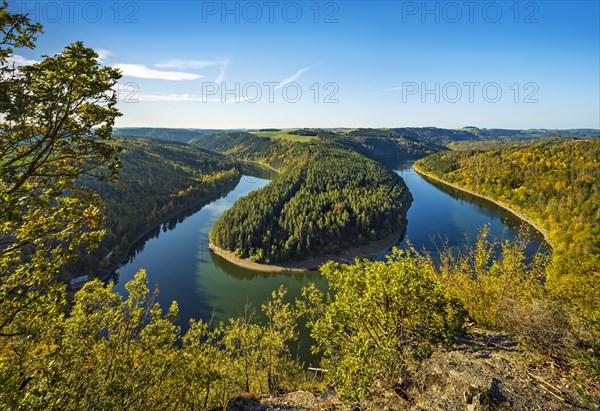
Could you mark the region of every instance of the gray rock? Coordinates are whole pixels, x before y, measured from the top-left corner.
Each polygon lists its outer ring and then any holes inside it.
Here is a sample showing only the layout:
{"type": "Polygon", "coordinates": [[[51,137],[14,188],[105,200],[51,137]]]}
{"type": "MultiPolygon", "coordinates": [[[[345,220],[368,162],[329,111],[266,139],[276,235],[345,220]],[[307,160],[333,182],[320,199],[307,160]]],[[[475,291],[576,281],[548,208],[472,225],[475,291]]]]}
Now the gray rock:
{"type": "Polygon", "coordinates": [[[253,400],[241,395],[239,395],[229,400],[227,406],[226,411],[267,411],[267,407],[253,400]]]}

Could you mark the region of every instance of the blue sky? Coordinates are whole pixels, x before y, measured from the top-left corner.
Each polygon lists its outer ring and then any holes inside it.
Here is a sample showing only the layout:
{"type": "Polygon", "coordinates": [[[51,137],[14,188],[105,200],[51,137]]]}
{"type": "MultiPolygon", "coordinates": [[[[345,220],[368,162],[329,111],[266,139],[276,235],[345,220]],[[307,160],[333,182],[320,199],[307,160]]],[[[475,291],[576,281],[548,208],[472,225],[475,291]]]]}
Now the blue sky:
{"type": "Polygon", "coordinates": [[[72,41],[80,40],[100,53],[104,64],[120,67],[124,75],[120,82],[119,107],[123,114],[117,126],[209,128],[318,127],[374,127],[431,126],[457,128],[468,125],[491,128],[600,128],[600,6],[598,1],[565,2],[555,1],[458,1],[454,2],[390,1],[169,1],[59,1],[9,1],[12,11],[25,11],[45,26],[45,35],[39,38],[37,50],[16,50],[16,59],[39,60],[42,54],[56,54],[72,41]]]}

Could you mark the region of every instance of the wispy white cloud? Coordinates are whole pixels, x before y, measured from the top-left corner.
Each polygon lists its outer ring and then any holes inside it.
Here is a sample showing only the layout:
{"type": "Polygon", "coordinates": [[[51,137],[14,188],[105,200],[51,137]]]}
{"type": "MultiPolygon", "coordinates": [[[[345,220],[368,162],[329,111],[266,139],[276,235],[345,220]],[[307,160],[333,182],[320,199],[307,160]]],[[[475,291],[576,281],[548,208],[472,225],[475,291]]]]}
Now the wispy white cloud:
{"type": "Polygon", "coordinates": [[[123,87],[118,87],[116,91],[130,94],[130,99],[142,102],[160,102],[164,103],[187,102],[219,103],[226,104],[232,104],[248,102],[254,102],[253,98],[241,96],[226,98],[216,96],[208,97],[209,96],[203,97],[201,95],[187,94],[138,94],[133,88],[123,87]]]}
{"type": "Polygon", "coordinates": [[[222,65],[217,78],[215,79],[215,83],[220,83],[224,82],[225,78],[226,72],[230,63],[230,61],[229,60],[225,60],[222,65]]]}
{"type": "Polygon", "coordinates": [[[288,84],[293,82],[299,79],[303,73],[309,70],[309,68],[301,68],[295,73],[291,76],[281,81],[274,89],[280,89],[284,87],[288,84]]]}
{"type": "Polygon", "coordinates": [[[202,97],[197,95],[185,94],[170,94],[166,95],[154,94],[139,94],[135,96],[136,100],[147,102],[181,102],[202,101],[202,97]]]}
{"type": "Polygon", "coordinates": [[[167,71],[154,70],[140,64],[117,64],[115,67],[120,69],[123,73],[124,76],[137,78],[154,79],[174,81],[189,80],[196,80],[204,77],[199,74],[189,73],[185,72],[167,71]]]}
{"type": "Polygon", "coordinates": [[[31,65],[37,63],[38,63],[38,61],[30,59],[28,59],[20,55],[13,55],[7,58],[7,63],[8,61],[9,65],[13,65],[13,64],[18,67],[21,66],[31,65]]]}
{"type": "Polygon", "coordinates": [[[393,91],[402,90],[405,88],[402,86],[398,87],[393,87],[389,89],[385,90],[386,91],[393,91]]]}
{"type": "Polygon", "coordinates": [[[215,78],[215,83],[222,83],[225,79],[226,72],[231,62],[229,59],[203,60],[172,59],[165,62],[156,64],[155,67],[160,68],[190,69],[202,69],[214,67],[220,67],[220,70],[216,79],[215,78]]]}
{"type": "Polygon", "coordinates": [[[203,76],[199,74],[175,71],[166,71],[154,70],[140,64],[119,64],[115,66],[122,70],[124,75],[130,77],[150,79],[155,79],[172,81],[191,80],[195,80],[203,78],[203,76]]]}
{"type": "Polygon", "coordinates": [[[115,55],[109,50],[101,48],[100,48],[95,50],[98,55],[98,61],[103,62],[101,61],[105,61],[108,57],[115,55]]]}
{"type": "Polygon", "coordinates": [[[227,59],[207,60],[197,60],[175,59],[171,59],[163,63],[159,63],[154,66],[160,68],[166,68],[189,69],[201,69],[211,67],[222,66],[227,65],[231,62],[227,59]]]}
{"type": "Polygon", "coordinates": [[[141,101],[148,102],[172,102],[195,101],[201,101],[201,96],[189,94],[156,94],[140,93],[140,88],[138,84],[134,82],[130,82],[126,83],[118,83],[111,88],[121,96],[121,100],[129,102],[137,102],[141,101]]]}
{"type": "Polygon", "coordinates": [[[372,94],[377,94],[389,92],[401,90],[405,89],[404,88],[403,86],[396,86],[398,87],[393,87],[388,89],[380,90],[372,92],[372,94]]]}

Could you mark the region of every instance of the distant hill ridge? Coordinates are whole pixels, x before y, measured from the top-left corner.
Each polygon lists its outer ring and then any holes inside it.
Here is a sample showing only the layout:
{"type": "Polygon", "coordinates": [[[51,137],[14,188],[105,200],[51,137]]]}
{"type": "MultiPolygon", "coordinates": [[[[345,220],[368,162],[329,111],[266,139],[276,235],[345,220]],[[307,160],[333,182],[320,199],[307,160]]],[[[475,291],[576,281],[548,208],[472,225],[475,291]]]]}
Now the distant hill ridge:
{"type": "MultiPolygon", "coordinates": [[[[578,138],[600,137],[600,129],[590,129],[586,128],[578,129],[493,129],[479,128],[472,126],[468,126],[458,129],[449,129],[433,127],[369,128],[346,129],[336,128],[310,129],[314,130],[327,130],[332,132],[327,135],[334,134],[341,136],[366,137],[378,137],[395,138],[402,137],[425,142],[440,146],[446,146],[452,142],[469,141],[489,141],[493,140],[512,141],[518,141],[555,136],[578,138]],[[338,133],[332,133],[335,129],[338,133]]],[[[230,132],[243,133],[256,131],[260,129],[206,129],[184,128],[169,128],[134,127],[130,128],[115,128],[114,135],[127,137],[131,136],[146,137],[187,143],[198,137],[221,134],[230,132]]],[[[288,129],[292,133],[299,129],[288,129]]]]}
{"type": "Polygon", "coordinates": [[[140,128],[115,128],[113,133],[115,136],[130,137],[145,137],[186,143],[195,137],[196,137],[208,134],[212,134],[224,131],[225,130],[207,129],[196,129],[174,128],[160,128],[142,127],[140,128]]]}

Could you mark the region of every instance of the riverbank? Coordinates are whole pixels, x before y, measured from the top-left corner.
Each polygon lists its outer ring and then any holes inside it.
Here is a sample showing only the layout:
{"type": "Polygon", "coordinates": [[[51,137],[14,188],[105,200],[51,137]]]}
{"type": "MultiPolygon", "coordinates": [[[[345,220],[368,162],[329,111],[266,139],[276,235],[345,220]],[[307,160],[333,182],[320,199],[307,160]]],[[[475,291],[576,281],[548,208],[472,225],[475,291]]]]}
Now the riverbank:
{"type": "Polygon", "coordinates": [[[553,248],[555,248],[553,243],[549,238],[549,233],[530,218],[515,210],[508,205],[492,198],[470,190],[461,187],[457,185],[443,180],[433,175],[423,171],[415,164],[413,164],[413,169],[420,175],[424,177],[438,182],[442,184],[472,195],[483,199],[495,204],[500,207],[506,210],[531,226],[543,236],[545,241],[553,248]]]}
{"type": "Polygon", "coordinates": [[[205,196],[185,207],[174,211],[163,217],[141,232],[134,237],[121,259],[112,264],[102,273],[97,277],[103,281],[108,280],[114,271],[118,269],[122,264],[127,262],[131,249],[141,240],[166,222],[187,212],[192,209],[205,205],[209,202],[219,198],[234,189],[239,182],[239,178],[234,184],[222,187],[217,191],[205,196]]]}
{"type": "Polygon", "coordinates": [[[245,159],[243,160],[239,160],[243,162],[259,165],[258,166],[266,168],[276,173],[277,174],[281,174],[281,171],[276,169],[273,167],[267,164],[252,160],[245,159]]]}
{"type": "Polygon", "coordinates": [[[305,260],[274,264],[265,264],[257,263],[248,259],[243,259],[238,257],[232,252],[221,248],[211,243],[209,245],[210,250],[215,254],[235,265],[246,269],[264,272],[300,272],[316,270],[323,264],[328,261],[333,261],[343,263],[349,263],[353,262],[355,258],[369,258],[381,255],[400,242],[405,230],[404,229],[396,231],[389,236],[377,241],[373,241],[361,246],[355,247],[337,254],[320,257],[313,257],[305,260]]]}

